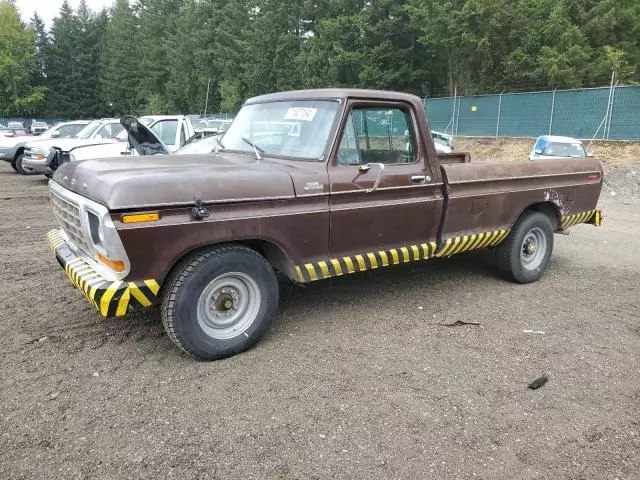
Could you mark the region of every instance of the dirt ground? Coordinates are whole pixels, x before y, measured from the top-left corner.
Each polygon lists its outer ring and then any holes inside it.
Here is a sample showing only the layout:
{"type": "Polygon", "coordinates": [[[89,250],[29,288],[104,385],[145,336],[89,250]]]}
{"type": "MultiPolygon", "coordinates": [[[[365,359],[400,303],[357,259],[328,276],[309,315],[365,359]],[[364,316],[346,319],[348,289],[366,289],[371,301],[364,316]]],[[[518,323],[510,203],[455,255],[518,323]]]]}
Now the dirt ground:
{"type": "Polygon", "coordinates": [[[569,236],[557,235],[553,261],[542,281],[522,287],[497,279],[486,254],[470,254],[447,260],[321,282],[302,288],[282,283],[281,307],[273,328],[256,348],[235,357],[212,363],[196,362],[180,354],[165,335],[155,311],[121,319],[102,320],[69,283],[45,245],[45,232],[54,226],[44,179],[18,176],[0,162],[0,350],[0,479],[162,479],[333,478],[376,479],[402,478],[439,479],[636,479],[640,478],[640,251],[634,247],[640,234],[640,203],[632,197],[604,195],[605,227],[577,226],[569,236]],[[551,380],[539,390],[527,390],[527,384],[547,371],[551,380]],[[443,326],[459,320],[480,322],[480,326],[443,326]]]}
{"type": "MultiPolygon", "coordinates": [[[[472,161],[486,162],[488,161],[509,162],[527,158],[536,139],[520,138],[481,138],[455,137],[454,142],[454,150],[459,151],[470,151],[472,156],[472,161]]],[[[640,142],[600,141],[594,141],[587,150],[602,161],[606,172],[620,167],[626,167],[636,164],[640,158],[640,142]]]]}

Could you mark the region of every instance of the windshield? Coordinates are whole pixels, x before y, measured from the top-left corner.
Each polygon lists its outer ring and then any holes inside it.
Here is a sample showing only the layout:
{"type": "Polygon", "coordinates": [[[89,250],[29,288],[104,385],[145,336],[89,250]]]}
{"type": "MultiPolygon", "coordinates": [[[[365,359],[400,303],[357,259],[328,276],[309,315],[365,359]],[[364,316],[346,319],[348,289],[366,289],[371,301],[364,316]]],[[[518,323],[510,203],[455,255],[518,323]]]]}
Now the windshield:
{"type": "Polygon", "coordinates": [[[249,143],[253,143],[263,155],[284,156],[289,157],[320,160],[325,150],[330,132],[338,109],[338,102],[329,100],[313,101],[298,100],[244,105],[221,139],[225,149],[253,153],[254,149],[249,143]]]}
{"type": "Polygon", "coordinates": [[[101,122],[97,121],[93,121],[87,125],[75,135],[75,138],[86,139],[90,138],[93,133],[100,127],[101,123],[101,122]]]}
{"type": "Polygon", "coordinates": [[[187,144],[175,151],[175,154],[206,154],[210,153],[214,151],[217,144],[216,138],[217,139],[221,138],[217,135],[216,135],[197,140],[187,144]]]}
{"type": "Polygon", "coordinates": [[[543,150],[543,155],[551,156],[568,157],[586,157],[585,151],[583,147],[580,143],[575,143],[571,144],[567,143],[548,143],[543,150]]]}

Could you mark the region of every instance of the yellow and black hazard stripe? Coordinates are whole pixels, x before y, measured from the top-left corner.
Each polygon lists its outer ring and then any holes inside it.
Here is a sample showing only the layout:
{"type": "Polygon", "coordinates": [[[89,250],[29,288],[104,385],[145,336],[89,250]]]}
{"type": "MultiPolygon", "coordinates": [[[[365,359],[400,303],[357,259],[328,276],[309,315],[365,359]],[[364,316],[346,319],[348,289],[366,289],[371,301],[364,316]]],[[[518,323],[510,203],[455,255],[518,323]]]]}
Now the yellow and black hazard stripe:
{"type": "Polygon", "coordinates": [[[482,233],[451,237],[443,241],[442,247],[436,252],[436,257],[449,257],[453,255],[473,250],[497,246],[505,239],[510,231],[509,229],[502,229],[482,233]]]}
{"type": "Polygon", "coordinates": [[[602,220],[602,211],[595,209],[590,211],[581,212],[567,216],[563,216],[561,220],[561,229],[563,230],[576,225],[584,223],[591,224],[598,227],[601,226],[602,220]]]}
{"type": "Polygon", "coordinates": [[[298,282],[305,283],[338,276],[417,261],[423,261],[435,257],[448,257],[452,255],[469,251],[498,245],[508,234],[510,230],[498,230],[493,231],[447,238],[439,245],[435,242],[431,242],[406,246],[385,250],[369,252],[322,261],[314,262],[294,266],[298,282]]]}
{"type": "Polygon", "coordinates": [[[62,255],[58,255],[58,249],[69,248],[57,229],[47,233],[49,245],[56,255],[57,259],[65,271],[72,285],[83,291],[87,299],[98,311],[103,317],[124,316],[129,310],[149,307],[158,303],[158,294],[160,287],[157,281],[153,279],[133,282],[113,281],[107,281],[88,263],[75,255],[66,261],[62,255]]]}
{"type": "Polygon", "coordinates": [[[434,242],[420,244],[385,250],[371,252],[300,265],[295,266],[296,275],[299,282],[304,283],[337,276],[395,265],[432,258],[436,252],[438,245],[434,242]]]}

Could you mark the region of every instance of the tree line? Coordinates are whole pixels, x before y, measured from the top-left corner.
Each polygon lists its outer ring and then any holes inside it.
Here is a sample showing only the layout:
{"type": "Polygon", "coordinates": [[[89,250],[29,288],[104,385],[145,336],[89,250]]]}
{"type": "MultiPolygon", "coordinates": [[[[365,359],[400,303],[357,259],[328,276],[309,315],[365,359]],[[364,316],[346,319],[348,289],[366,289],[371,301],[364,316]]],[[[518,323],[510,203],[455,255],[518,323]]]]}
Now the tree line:
{"type": "Polygon", "coordinates": [[[400,90],[426,97],[452,93],[465,94],[589,86],[608,84],[613,70],[622,83],[640,82],[640,2],[636,0],[147,0],[115,0],[112,8],[92,12],[84,0],[74,12],[66,0],[48,30],[37,13],[25,25],[11,0],[0,0],[0,115],[90,117],[135,113],[203,112],[208,82],[211,86],[208,111],[235,111],[246,97],[286,89],[329,87],[356,87],[400,90]]]}

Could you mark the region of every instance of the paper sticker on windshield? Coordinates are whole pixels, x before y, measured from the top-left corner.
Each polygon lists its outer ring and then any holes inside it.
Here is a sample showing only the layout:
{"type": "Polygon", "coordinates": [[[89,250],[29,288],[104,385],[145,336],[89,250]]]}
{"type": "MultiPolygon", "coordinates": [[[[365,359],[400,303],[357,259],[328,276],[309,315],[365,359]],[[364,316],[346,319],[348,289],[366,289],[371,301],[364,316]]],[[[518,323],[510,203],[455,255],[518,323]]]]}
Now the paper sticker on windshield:
{"type": "Polygon", "coordinates": [[[317,112],[317,108],[294,107],[290,107],[287,112],[284,118],[286,120],[299,120],[311,122],[314,118],[317,112]]]}

